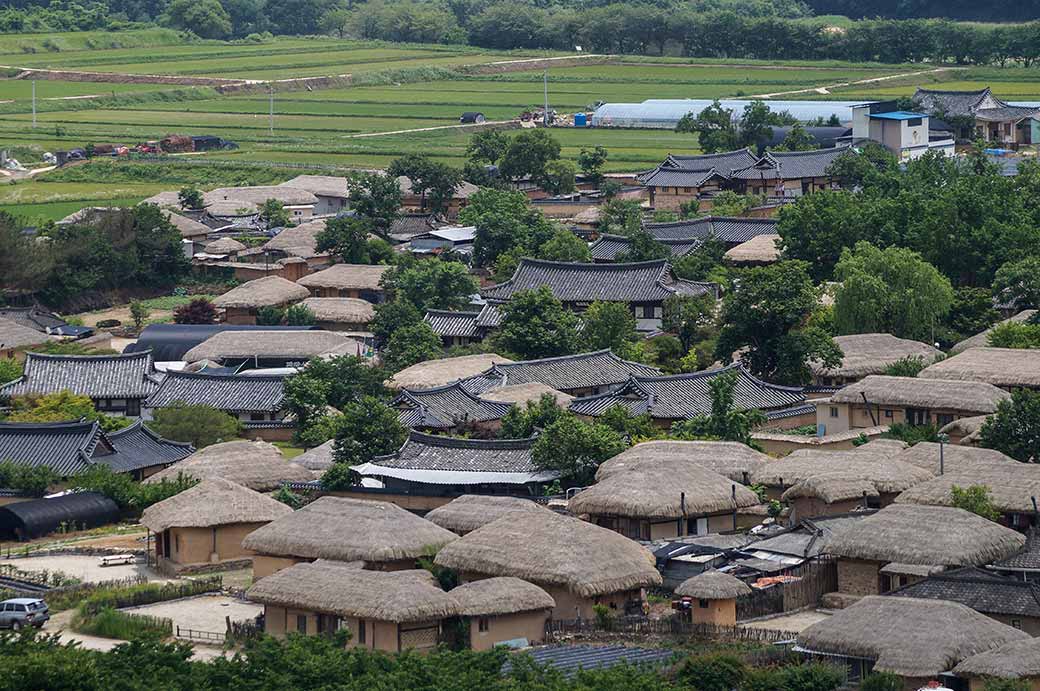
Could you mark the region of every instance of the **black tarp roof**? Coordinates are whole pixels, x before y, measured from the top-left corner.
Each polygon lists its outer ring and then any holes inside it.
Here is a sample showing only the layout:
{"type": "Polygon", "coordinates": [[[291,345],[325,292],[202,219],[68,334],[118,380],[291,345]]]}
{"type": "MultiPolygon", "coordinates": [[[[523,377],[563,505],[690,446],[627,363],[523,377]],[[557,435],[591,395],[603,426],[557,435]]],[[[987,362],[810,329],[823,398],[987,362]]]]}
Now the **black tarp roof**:
{"type": "Polygon", "coordinates": [[[174,324],[154,324],[146,327],[141,333],[136,343],[131,344],[125,348],[124,352],[139,352],[150,348],[153,353],[153,360],[157,362],[165,362],[182,361],[188,351],[217,333],[225,331],[316,330],[315,326],[264,326],[217,324],[209,325],[174,324]]]}
{"type": "Polygon", "coordinates": [[[0,507],[0,535],[26,540],[46,535],[57,530],[64,524],[71,529],[88,529],[117,521],[120,516],[119,508],[112,500],[102,494],[91,492],[78,492],[57,497],[10,504],[0,507]]]}

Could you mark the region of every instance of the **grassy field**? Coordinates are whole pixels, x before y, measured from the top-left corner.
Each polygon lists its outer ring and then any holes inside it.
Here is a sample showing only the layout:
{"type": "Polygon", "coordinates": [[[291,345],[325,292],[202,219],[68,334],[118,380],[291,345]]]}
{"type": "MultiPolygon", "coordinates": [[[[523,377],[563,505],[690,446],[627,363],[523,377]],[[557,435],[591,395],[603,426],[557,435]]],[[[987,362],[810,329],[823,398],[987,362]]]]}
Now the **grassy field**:
{"type": "MultiPolygon", "coordinates": [[[[0,146],[34,145],[53,150],[101,142],[133,143],[173,134],[214,134],[236,141],[241,148],[182,159],[180,166],[94,167],[41,176],[35,181],[0,187],[0,208],[38,218],[59,218],[88,203],[132,203],[157,191],[192,183],[201,187],[275,182],[301,172],[287,164],[339,169],[381,167],[403,154],[421,152],[454,165],[462,165],[470,132],[451,128],[463,111],[480,110],[491,120],[511,118],[543,102],[542,70],[479,74],[458,67],[542,55],[535,52],[503,53],[456,46],[402,45],[328,39],[279,39],[263,44],[204,41],[183,44],[168,32],[152,30],[122,34],[0,37],[0,65],[143,75],[203,76],[261,80],[351,73],[356,86],[277,92],[273,133],[268,118],[270,101],[264,92],[220,95],[213,88],[121,83],[39,81],[37,128],[31,128],[27,80],[0,80],[0,146]],[[248,171],[268,167],[267,179],[259,180],[248,171]],[[193,175],[206,161],[224,164],[193,175]],[[100,96],[94,99],[68,99],[77,96],[100,96]]],[[[611,63],[554,67],[549,70],[549,102],[560,112],[580,112],[606,101],[636,102],[651,98],[723,98],[808,89],[929,69],[918,65],[845,64],[833,62],[780,64],[750,61],[727,65],[719,60],[642,57],[619,58],[611,63]]],[[[809,93],[796,98],[871,99],[910,95],[918,85],[976,89],[990,84],[998,95],[1013,100],[1040,99],[1040,69],[971,68],[831,89],[829,94],[809,93]]],[[[696,138],[667,130],[555,129],[565,157],[575,159],[581,148],[602,145],[610,151],[608,170],[645,170],[673,151],[696,152],[696,138]]]]}

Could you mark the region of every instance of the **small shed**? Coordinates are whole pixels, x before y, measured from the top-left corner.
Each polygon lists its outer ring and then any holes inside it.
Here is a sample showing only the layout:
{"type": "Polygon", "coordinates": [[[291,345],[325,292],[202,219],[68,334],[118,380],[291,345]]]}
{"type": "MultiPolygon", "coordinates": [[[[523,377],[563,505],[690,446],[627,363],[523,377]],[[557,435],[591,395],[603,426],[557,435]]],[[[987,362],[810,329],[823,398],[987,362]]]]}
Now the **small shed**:
{"type": "Polygon", "coordinates": [[[11,504],[0,507],[0,536],[22,540],[27,540],[46,535],[55,531],[63,525],[80,529],[88,529],[117,521],[121,514],[115,502],[100,493],[90,492],[79,492],[56,497],[11,504]]]}
{"type": "Polygon", "coordinates": [[[736,598],[751,594],[751,588],[732,575],[712,569],[690,578],[683,582],[675,591],[677,595],[697,599],[697,605],[690,610],[693,623],[705,623],[723,626],[736,626],[736,598]]]}
{"type": "Polygon", "coordinates": [[[459,120],[461,124],[480,124],[486,122],[486,116],[481,112],[465,112],[461,115],[459,120]]]}

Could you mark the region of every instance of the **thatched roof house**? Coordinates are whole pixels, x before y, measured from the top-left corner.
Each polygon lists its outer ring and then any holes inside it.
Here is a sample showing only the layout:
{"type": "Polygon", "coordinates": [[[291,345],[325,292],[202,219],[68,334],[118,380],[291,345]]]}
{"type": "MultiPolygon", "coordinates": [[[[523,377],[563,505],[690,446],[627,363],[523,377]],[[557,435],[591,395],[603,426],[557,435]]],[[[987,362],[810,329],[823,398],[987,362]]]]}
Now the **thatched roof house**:
{"type": "Polygon", "coordinates": [[[981,415],[977,416],[960,418],[940,428],[939,432],[948,436],[953,443],[968,446],[978,443],[981,430],[985,422],[990,416],[986,415],[981,415]]]}
{"type": "Polygon", "coordinates": [[[285,516],[250,534],[243,543],[247,548],[263,554],[304,559],[330,559],[338,561],[363,561],[367,563],[410,562],[458,538],[455,534],[391,503],[328,496],[320,498],[289,515],[285,516]]]}
{"type": "Polygon", "coordinates": [[[333,455],[335,439],[332,439],[319,446],[308,450],[302,454],[294,458],[293,462],[309,470],[323,472],[332,466],[334,461],[333,455]]]}
{"type": "Polygon", "coordinates": [[[319,560],[312,563],[300,563],[264,578],[247,590],[247,597],[254,602],[307,611],[314,611],[347,617],[397,623],[430,621],[456,616],[459,605],[454,597],[440,588],[431,574],[424,570],[406,570],[390,572],[370,571],[351,565],[319,560]]]}
{"type": "Polygon", "coordinates": [[[957,508],[903,504],[894,504],[883,509],[830,539],[825,547],[825,551],[840,558],[886,563],[895,562],[911,564],[956,566],[979,565],[1002,559],[1016,552],[1026,542],[1023,535],[972,513],[957,508]]]}
{"type": "Polygon", "coordinates": [[[594,516],[614,516],[647,519],[677,519],[701,515],[724,513],[730,514],[740,509],[755,506],[760,503],[758,496],[748,488],[701,466],[681,459],[673,458],[667,461],[636,465],[630,469],[614,472],[574,496],[568,503],[568,509],[573,513],[594,516]]]}
{"type": "Polygon", "coordinates": [[[205,245],[204,252],[211,255],[227,255],[236,254],[246,249],[246,245],[229,237],[225,237],[213,241],[205,245]]]}
{"type": "Polygon", "coordinates": [[[173,527],[190,528],[210,527],[240,523],[266,523],[293,512],[290,507],[268,496],[221,478],[214,477],[206,479],[189,489],[146,508],[142,514],[140,522],[153,532],[158,533],[173,527]]]}
{"type": "Polygon", "coordinates": [[[257,330],[246,331],[222,331],[214,334],[185,353],[184,360],[188,362],[232,360],[276,360],[305,361],[328,353],[359,355],[365,352],[364,344],[339,332],[312,330],[257,330]]]}
{"type": "Polygon", "coordinates": [[[967,349],[952,357],[927,367],[920,373],[920,377],[933,379],[974,381],[985,382],[1004,389],[1040,387],[1040,349],[977,347],[967,349]]]}
{"type": "Polygon", "coordinates": [[[489,353],[424,361],[406,368],[396,373],[387,383],[391,388],[406,389],[423,389],[441,386],[482,373],[496,364],[504,363],[508,364],[514,362],[497,354],[489,353]]]}
{"type": "Polygon", "coordinates": [[[499,615],[542,610],[549,610],[555,607],[555,602],[551,596],[538,586],[515,577],[494,577],[466,583],[455,588],[449,593],[459,602],[459,615],[468,616],[499,615]]]}
{"type": "MultiPolygon", "coordinates": [[[[950,355],[955,355],[971,348],[988,346],[989,342],[989,335],[993,327],[991,327],[971,337],[957,343],[950,350],[950,355]]],[[[1036,314],[1037,310],[1030,309],[1021,311],[1013,316],[998,323],[998,324],[1027,322],[1036,314]]]]}
{"type": "Polygon", "coordinates": [[[392,267],[381,265],[334,264],[328,268],[300,278],[298,284],[308,289],[316,295],[324,295],[323,289],[343,291],[382,291],[380,284],[383,274],[392,267]]]}
{"type": "Polygon", "coordinates": [[[46,334],[10,320],[0,318],[0,356],[12,356],[16,349],[32,346],[47,342],[51,338],[46,334]]]}
{"type": "Polygon", "coordinates": [[[1040,638],[1030,638],[1010,642],[966,658],[952,670],[959,676],[974,677],[987,677],[1009,679],[1040,678],[1040,638]]]}
{"type": "Polygon", "coordinates": [[[264,307],[282,307],[306,299],[310,293],[302,286],[277,276],[268,276],[246,282],[217,297],[212,301],[215,307],[226,309],[255,310],[264,307]]]}
{"type": "MultiPolygon", "coordinates": [[[[846,482],[855,481],[868,482],[872,487],[871,496],[900,492],[932,477],[932,473],[914,465],[897,460],[899,455],[880,449],[876,452],[858,451],[797,450],[784,458],[769,462],[755,470],[750,477],[753,483],[789,491],[814,479],[820,484],[820,478],[833,479],[846,482]]],[[[809,487],[803,487],[789,497],[808,496],[799,493],[809,491],[809,487]]],[[[836,491],[837,485],[830,485],[830,491],[836,491]]],[[[826,482],[815,486],[823,487],[826,482]]]]}
{"type": "Polygon", "coordinates": [[[366,300],[355,298],[310,297],[300,303],[315,315],[315,320],[320,324],[325,323],[355,325],[366,325],[375,317],[374,305],[366,300]]]}
{"type": "Polygon", "coordinates": [[[675,590],[675,594],[681,596],[709,600],[719,600],[734,599],[738,597],[751,594],[752,590],[743,582],[729,574],[711,569],[703,572],[686,580],[675,590]]]}
{"type": "Polygon", "coordinates": [[[764,265],[778,261],[780,257],[780,250],[778,246],[782,237],[776,234],[761,234],[731,248],[725,252],[724,258],[736,265],[764,265]]]}
{"type": "Polygon", "coordinates": [[[575,397],[562,392],[542,383],[533,382],[504,386],[491,389],[481,394],[482,398],[498,402],[513,403],[523,408],[527,402],[537,402],[542,396],[547,394],[553,397],[557,404],[563,408],[567,408],[575,397]]]}
{"type": "Polygon", "coordinates": [[[313,480],[313,472],[286,460],[278,447],[263,441],[232,441],[212,445],[200,450],[181,461],[146,479],[145,483],[158,483],[165,479],[174,480],[180,474],[200,480],[212,478],[221,478],[260,492],[277,490],[284,481],[298,481],[307,482],[313,480]]]}
{"type": "Polygon", "coordinates": [[[740,442],[654,440],[637,444],[601,464],[596,474],[596,479],[601,482],[614,473],[660,464],[669,467],[681,466],[687,463],[695,464],[737,482],[744,482],[755,471],[770,461],[769,457],[740,442]]]}
{"type": "Polygon", "coordinates": [[[1028,634],[996,621],[963,605],[945,601],[869,596],[804,630],[797,638],[799,648],[825,655],[860,659],[875,662],[874,669],[879,672],[889,672],[911,679],[929,679],[952,669],[961,661],[971,656],[1011,642],[1029,640],[1028,634]]]}
{"type": "Polygon", "coordinates": [[[308,259],[321,256],[317,251],[317,235],[325,230],[327,219],[318,219],[305,222],[293,227],[285,228],[260,248],[264,251],[280,253],[299,258],[308,259]]]}
{"type": "Polygon", "coordinates": [[[176,213],[167,213],[167,217],[170,222],[179,232],[183,239],[189,239],[199,242],[203,241],[213,230],[204,224],[180,214],[176,213]]]}
{"type": "Polygon", "coordinates": [[[833,339],[843,352],[843,361],[838,367],[828,368],[818,362],[811,362],[810,367],[815,380],[821,383],[835,383],[839,384],[860,379],[869,375],[882,374],[886,368],[904,358],[921,358],[925,365],[930,365],[938,357],[942,357],[942,352],[929,344],[901,338],[885,333],[869,333],[839,336],[833,339]]]}
{"type": "Polygon", "coordinates": [[[546,512],[546,508],[529,499],[517,497],[494,495],[462,495],[444,505],[432,510],[425,515],[425,519],[458,534],[463,535],[505,516],[512,516],[520,514],[546,512]]]}
{"type": "Polygon", "coordinates": [[[987,383],[968,381],[870,375],[859,381],[844,387],[831,396],[830,402],[857,405],[862,405],[864,396],[873,405],[909,407],[958,411],[975,414],[988,414],[994,412],[999,402],[1010,397],[1009,393],[987,383]]]}
{"type": "Polygon", "coordinates": [[[480,576],[515,576],[543,586],[554,586],[584,598],[634,590],[661,583],[661,577],[655,568],[653,555],[640,545],[616,533],[580,520],[545,511],[506,516],[490,523],[443,547],[434,559],[437,565],[480,576]]]}
{"type": "MultiPolygon", "coordinates": [[[[1008,464],[1019,464],[1019,462],[997,450],[968,446],[944,444],[942,448],[942,471],[946,473],[966,471],[971,472],[975,467],[1008,464]]],[[[934,475],[940,475],[940,444],[933,442],[920,442],[902,451],[895,457],[900,461],[912,464],[930,471],[934,475]]]]}
{"type": "Polygon", "coordinates": [[[906,490],[896,499],[896,503],[953,506],[952,487],[966,488],[973,486],[986,486],[993,507],[1004,514],[1025,514],[1021,517],[1028,523],[1034,513],[1033,498],[1040,497],[1040,467],[1035,464],[1014,462],[1010,463],[1000,462],[973,465],[955,470],[947,469],[944,474],[906,490]]]}

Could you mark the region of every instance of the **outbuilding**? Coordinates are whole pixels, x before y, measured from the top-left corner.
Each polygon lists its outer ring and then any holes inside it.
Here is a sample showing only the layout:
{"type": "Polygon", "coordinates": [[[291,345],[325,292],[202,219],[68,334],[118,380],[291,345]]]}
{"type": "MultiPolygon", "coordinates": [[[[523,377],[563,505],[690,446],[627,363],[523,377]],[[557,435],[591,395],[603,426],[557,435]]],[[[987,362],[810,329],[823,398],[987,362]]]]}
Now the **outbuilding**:
{"type": "Polygon", "coordinates": [[[736,626],[736,598],[752,594],[751,588],[732,575],[712,569],[703,572],[686,580],[676,589],[675,594],[682,597],[688,597],[697,601],[691,609],[691,616],[693,624],[709,624],[721,626],[736,626]]]}
{"type": "Polygon", "coordinates": [[[16,503],[0,506],[0,535],[22,541],[47,535],[63,527],[69,530],[83,530],[116,522],[120,517],[120,511],[115,502],[100,493],[90,492],[77,492],[56,497],[16,503]]]}
{"type": "Polygon", "coordinates": [[[497,645],[504,644],[525,647],[530,644],[543,642],[545,632],[545,625],[555,604],[554,599],[544,590],[536,585],[515,577],[496,577],[465,583],[449,592],[458,602],[460,616],[469,618],[470,648],[477,651],[490,649],[497,645]]]}

